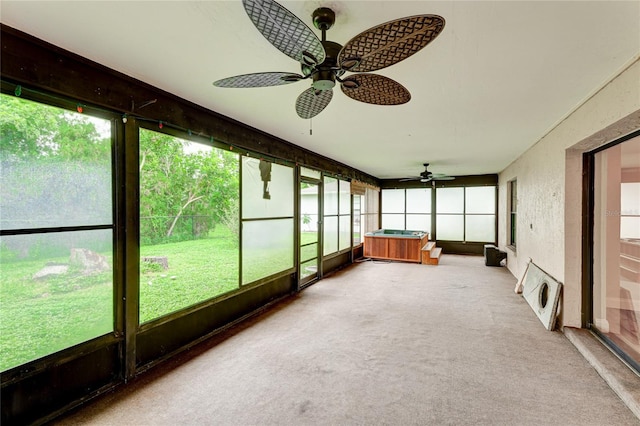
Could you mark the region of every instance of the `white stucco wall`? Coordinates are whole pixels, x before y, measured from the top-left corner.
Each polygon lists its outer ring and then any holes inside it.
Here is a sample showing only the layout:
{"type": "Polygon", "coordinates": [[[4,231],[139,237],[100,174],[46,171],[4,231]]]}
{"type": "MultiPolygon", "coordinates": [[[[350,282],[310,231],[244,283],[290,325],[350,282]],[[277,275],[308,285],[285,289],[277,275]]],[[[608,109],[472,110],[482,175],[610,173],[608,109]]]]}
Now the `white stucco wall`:
{"type": "Polygon", "coordinates": [[[564,284],[562,307],[562,325],[576,327],[581,326],[581,285],[582,193],[582,153],[607,143],[640,127],[640,61],[636,61],[613,79],[554,128],[520,157],[499,174],[499,247],[508,253],[507,266],[515,277],[520,278],[524,272],[529,259],[564,284]],[[517,178],[517,252],[507,248],[507,182],[517,178]]]}

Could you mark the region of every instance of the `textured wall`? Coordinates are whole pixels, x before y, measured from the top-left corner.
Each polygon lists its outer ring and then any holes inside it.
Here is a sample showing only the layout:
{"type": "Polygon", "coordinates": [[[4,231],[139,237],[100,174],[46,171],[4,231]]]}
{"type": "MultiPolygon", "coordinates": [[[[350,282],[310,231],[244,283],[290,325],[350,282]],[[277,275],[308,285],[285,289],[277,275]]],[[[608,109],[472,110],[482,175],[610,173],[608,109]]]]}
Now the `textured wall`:
{"type": "Polygon", "coordinates": [[[520,157],[499,174],[499,247],[508,252],[508,268],[517,278],[521,277],[530,258],[539,266],[564,284],[562,307],[562,326],[581,327],[581,268],[582,210],[582,153],[607,143],[640,127],[640,61],[636,60],[628,68],[605,85],[588,100],[577,108],[520,157]],[[518,204],[517,235],[517,252],[507,248],[507,182],[517,178],[518,204]]]}

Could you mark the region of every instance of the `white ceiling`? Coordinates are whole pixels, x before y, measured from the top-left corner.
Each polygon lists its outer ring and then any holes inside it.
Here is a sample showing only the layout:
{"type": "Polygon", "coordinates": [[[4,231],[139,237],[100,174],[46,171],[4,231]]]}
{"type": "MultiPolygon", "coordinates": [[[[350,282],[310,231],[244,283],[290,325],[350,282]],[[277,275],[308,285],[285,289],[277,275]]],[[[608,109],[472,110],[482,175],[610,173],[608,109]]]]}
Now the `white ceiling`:
{"type": "Polygon", "coordinates": [[[415,14],[439,14],[447,23],[440,36],[418,53],[404,61],[376,72],[401,82],[412,94],[411,102],[400,106],[376,106],[353,101],[336,88],[331,104],[311,122],[298,118],[294,107],[297,96],[308,87],[309,80],[284,86],[248,89],[214,88],[212,81],[239,74],[267,71],[300,72],[298,63],[278,51],[254,28],[240,1],[1,1],[1,22],[257,128],[381,178],[416,176],[422,169],[422,163],[429,162],[433,172],[456,175],[498,173],[640,55],[640,1],[284,1],[280,2],[312,28],[311,12],[319,6],[330,7],[337,13],[336,24],[327,34],[327,39],[343,44],[357,34],[380,23],[415,14]]]}

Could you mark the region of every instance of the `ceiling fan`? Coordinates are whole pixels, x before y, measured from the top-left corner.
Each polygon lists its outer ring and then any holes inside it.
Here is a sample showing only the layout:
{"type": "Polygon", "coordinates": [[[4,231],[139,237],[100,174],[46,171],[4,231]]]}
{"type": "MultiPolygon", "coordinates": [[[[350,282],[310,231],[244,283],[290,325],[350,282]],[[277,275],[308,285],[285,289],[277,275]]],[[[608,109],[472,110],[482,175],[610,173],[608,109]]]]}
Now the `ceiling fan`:
{"type": "Polygon", "coordinates": [[[354,37],[343,46],[335,42],[326,40],[326,32],[335,24],[335,12],[323,6],[312,13],[313,25],[322,32],[322,40],[295,15],[274,0],[243,0],[244,7],[250,19],[266,39],[278,49],[301,64],[301,74],[285,72],[264,72],[240,75],[217,80],[213,84],[218,87],[239,88],[275,86],[293,83],[303,80],[311,80],[311,86],[299,95],[296,102],[296,111],[301,118],[309,119],[320,113],[331,101],[334,87],[338,81],[344,94],[355,100],[376,105],[397,105],[407,103],[411,97],[408,90],[398,82],[383,76],[369,73],[397,63],[416,53],[439,35],[445,24],[444,18],[436,15],[419,15],[402,18],[375,26],[354,37]],[[357,73],[342,78],[347,71],[357,73]]]}
{"type": "Polygon", "coordinates": [[[426,183],[432,181],[446,181],[453,180],[456,178],[445,174],[437,173],[433,173],[428,170],[429,163],[424,163],[425,170],[419,174],[421,175],[417,177],[406,178],[398,180],[401,182],[417,180],[423,183],[426,183]]]}

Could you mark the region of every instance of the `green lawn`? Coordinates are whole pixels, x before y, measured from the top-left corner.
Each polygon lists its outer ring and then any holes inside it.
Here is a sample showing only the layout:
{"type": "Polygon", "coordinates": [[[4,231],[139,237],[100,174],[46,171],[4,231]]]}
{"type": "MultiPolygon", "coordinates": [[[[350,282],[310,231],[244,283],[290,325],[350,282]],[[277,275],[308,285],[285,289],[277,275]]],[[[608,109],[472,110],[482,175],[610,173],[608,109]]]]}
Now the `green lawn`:
{"type": "MultiPolygon", "coordinates": [[[[43,279],[34,279],[33,275],[49,263],[68,263],[69,257],[48,257],[36,260],[19,260],[12,251],[0,250],[0,371],[16,366],[113,331],[113,280],[111,271],[86,276],[72,272],[43,279]]],[[[141,256],[167,256],[169,267],[166,271],[157,265],[141,263],[140,284],[140,322],[143,323],[237,289],[239,285],[239,253],[237,237],[223,226],[217,226],[208,238],[188,241],[145,246],[141,247],[141,256]]],[[[266,250],[262,253],[258,251],[245,252],[245,283],[291,267],[291,250],[281,253],[266,250]]],[[[315,235],[302,233],[302,243],[314,241],[315,235]]],[[[112,253],[102,253],[112,265],[112,253]]]]}

